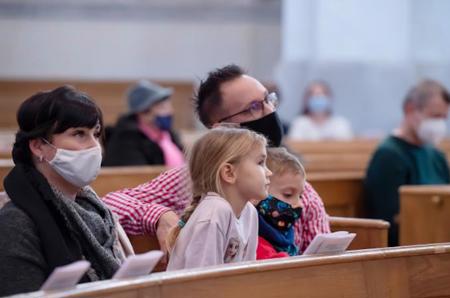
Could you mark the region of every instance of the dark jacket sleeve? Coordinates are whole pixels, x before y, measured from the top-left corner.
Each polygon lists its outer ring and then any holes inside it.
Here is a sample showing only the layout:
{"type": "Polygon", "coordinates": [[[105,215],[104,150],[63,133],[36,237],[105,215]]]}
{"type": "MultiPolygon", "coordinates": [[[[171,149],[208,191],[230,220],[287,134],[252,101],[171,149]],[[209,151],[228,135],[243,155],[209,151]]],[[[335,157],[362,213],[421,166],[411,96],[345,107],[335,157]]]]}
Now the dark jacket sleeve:
{"type": "Polygon", "coordinates": [[[28,292],[37,290],[42,286],[48,275],[46,263],[41,250],[41,246],[36,227],[30,218],[22,211],[10,203],[9,203],[0,210],[0,262],[1,266],[0,275],[0,296],[12,295],[12,294],[28,292]]]}
{"type": "Polygon", "coordinates": [[[110,140],[107,145],[105,156],[103,163],[104,166],[122,166],[143,165],[150,164],[146,157],[145,152],[142,147],[142,139],[140,136],[138,131],[129,131],[123,130],[113,134],[110,140]]]}

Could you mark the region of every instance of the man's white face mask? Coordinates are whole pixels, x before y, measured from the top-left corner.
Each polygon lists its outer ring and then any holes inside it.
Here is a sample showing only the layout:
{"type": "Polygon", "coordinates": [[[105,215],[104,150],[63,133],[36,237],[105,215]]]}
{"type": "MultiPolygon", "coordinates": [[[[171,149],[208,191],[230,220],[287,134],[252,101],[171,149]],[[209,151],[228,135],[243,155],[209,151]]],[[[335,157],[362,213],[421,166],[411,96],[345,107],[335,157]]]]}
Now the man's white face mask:
{"type": "Polygon", "coordinates": [[[435,145],[439,144],[444,138],[446,134],[447,130],[446,120],[442,118],[426,118],[421,121],[417,130],[417,134],[419,139],[424,143],[435,145]]]}

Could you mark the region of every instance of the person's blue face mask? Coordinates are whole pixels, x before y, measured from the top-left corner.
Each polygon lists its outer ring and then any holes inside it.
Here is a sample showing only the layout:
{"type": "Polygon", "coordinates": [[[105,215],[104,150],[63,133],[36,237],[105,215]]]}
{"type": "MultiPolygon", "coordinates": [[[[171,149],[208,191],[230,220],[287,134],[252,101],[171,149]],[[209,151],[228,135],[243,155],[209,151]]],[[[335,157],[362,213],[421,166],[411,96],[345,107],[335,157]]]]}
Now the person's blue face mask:
{"type": "Polygon", "coordinates": [[[308,104],[308,110],[312,113],[326,113],[331,111],[331,103],[328,97],[321,95],[317,96],[313,96],[309,99],[308,104]]]}
{"type": "Polygon", "coordinates": [[[164,116],[156,116],[155,121],[156,126],[162,130],[167,131],[168,131],[171,129],[172,125],[172,115],[168,115],[164,116]]]}

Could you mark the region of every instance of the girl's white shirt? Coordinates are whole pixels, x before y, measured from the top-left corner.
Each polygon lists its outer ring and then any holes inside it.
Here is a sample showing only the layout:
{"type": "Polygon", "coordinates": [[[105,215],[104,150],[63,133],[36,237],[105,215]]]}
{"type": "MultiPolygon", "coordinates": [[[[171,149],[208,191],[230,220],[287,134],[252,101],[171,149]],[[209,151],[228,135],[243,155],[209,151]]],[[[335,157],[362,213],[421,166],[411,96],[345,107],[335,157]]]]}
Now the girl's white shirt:
{"type": "Polygon", "coordinates": [[[215,193],[209,192],[201,200],[199,204],[185,225],[181,230],[174,247],[171,253],[167,270],[175,270],[209,266],[242,261],[256,260],[256,253],[258,233],[258,216],[255,208],[249,201],[244,207],[239,218],[236,217],[229,202],[215,193]]]}

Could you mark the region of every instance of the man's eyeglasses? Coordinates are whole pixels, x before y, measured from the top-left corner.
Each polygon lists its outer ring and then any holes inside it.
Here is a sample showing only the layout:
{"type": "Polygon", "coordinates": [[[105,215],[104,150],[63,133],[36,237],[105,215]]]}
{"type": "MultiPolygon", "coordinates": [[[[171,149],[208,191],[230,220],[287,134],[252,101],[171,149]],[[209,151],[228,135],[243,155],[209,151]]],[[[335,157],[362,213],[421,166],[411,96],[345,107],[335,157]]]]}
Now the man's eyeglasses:
{"type": "Polygon", "coordinates": [[[275,92],[271,92],[273,93],[268,93],[263,100],[258,101],[254,101],[250,103],[249,107],[241,111],[221,119],[217,122],[223,122],[230,119],[231,118],[241,114],[250,114],[254,117],[256,118],[258,117],[262,117],[264,113],[264,104],[267,104],[273,106],[273,108],[277,108],[278,104],[279,103],[278,98],[275,92]]]}

